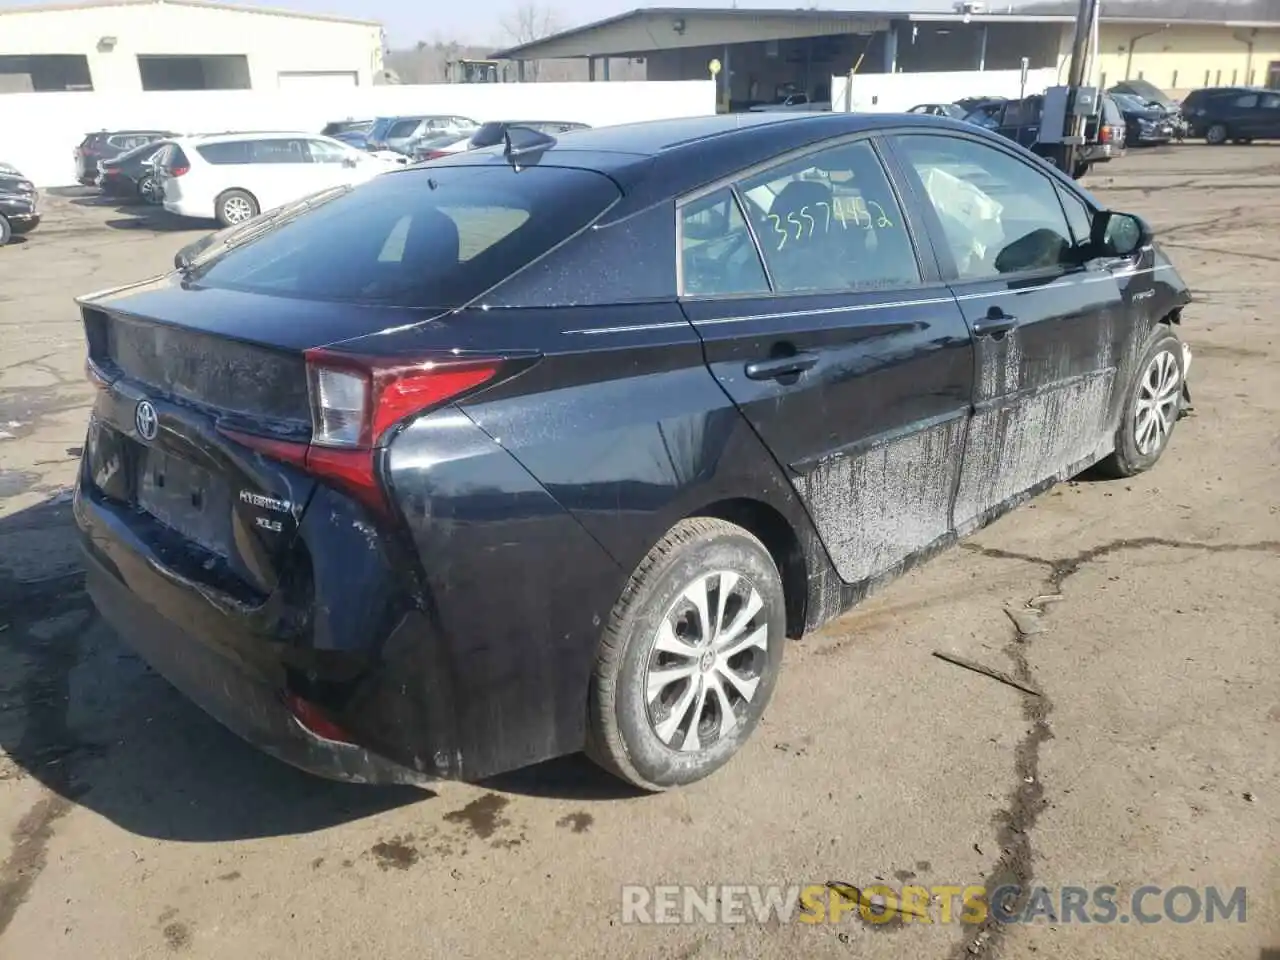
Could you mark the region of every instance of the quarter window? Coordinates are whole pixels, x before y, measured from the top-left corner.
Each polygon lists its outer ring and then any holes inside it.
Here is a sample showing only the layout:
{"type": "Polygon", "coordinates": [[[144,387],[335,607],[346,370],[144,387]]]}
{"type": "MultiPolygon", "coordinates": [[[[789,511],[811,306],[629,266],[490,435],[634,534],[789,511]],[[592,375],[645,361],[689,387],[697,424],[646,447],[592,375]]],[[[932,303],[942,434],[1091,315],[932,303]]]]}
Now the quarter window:
{"type": "Polygon", "coordinates": [[[1257,94],[1246,94],[1238,97],[1233,101],[1233,106],[1237,108],[1249,109],[1257,107],[1259,102],[1259,98],[1257,94]]]}
{"type": "Polygon", "coordinates": [[[925,195],[936,212],[960,279],[984,279],[1033,270],[1066,267],[1071,261],[1072,236],[1054,184],[1048,176],[1001,150],[972,140],[931,135],[908,135],[897,138],[904,157],[919,178],[925,195]]]}
{"type": "Polygon", "coordinates": [[[917,285],[921,277],[904,218],[876,153],[866,141],[860,141],[829,148],[789,161],[742,182],[738,187],[761,245],[776,292],[860,291],[917,285]]]}
{"type": "Polygon", "coordinates": [[[1259,106],[1264,109],[1275,109],[1280,108],[1280,94],[1265,94],[1261,96],[1259,106]]]}
{"type": "Polygon", "coordinates": [[[1083,245],[1091,239],[1092,233],[1093,211],[1077,196],[1064,188],[1057,186],[1058,193],[1064,209],[1074,242],[1078,245],[1083,245]]]}
{"type": "Polygon", "coordinates": [[[681,253],[684,296],[703,297],[769,293],[768,280],[737,200],[727,187],[685,206],[681,210],[681,253]]]}
{"type": "Polygon", "coordinates": [[[308,140],[307,145],[312,163],[340,164],[355,156],[354,152],[335,144],[319,140],[308,140]]]}

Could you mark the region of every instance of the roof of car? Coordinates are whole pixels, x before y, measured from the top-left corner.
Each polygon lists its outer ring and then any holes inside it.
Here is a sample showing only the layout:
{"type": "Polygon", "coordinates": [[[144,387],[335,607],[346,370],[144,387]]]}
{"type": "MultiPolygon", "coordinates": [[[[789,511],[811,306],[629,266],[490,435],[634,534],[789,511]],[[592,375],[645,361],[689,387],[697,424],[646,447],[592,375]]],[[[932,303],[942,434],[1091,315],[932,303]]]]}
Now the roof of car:
{"type": "Polygon", "coordinates": [[[258,139],[299,138],[315,139],[313,138],[332,139],[326,135],[313,132],[312,131],[231,131],[219,133],[208,133],[194,134],[173,138],[180,141],[197,141],[201,143],[211,143],[258,139]]]}
{"type": "MultiPolygon", "coordinates": [[[[985,137],[989,135],[972,124],[929,114],[867,114],[824,112],[747,113],[644,122],[581,130],[524,160],[524,166],[540,165],[582,168],[608,174],[623,186],[628,198],[617,214],[669,199],[777,156],[834,137],[887,128],[919,127],[985,137]]],[[[501,145],[456,154],[428,163],[427,167],[506,163],[501,145]]]]}

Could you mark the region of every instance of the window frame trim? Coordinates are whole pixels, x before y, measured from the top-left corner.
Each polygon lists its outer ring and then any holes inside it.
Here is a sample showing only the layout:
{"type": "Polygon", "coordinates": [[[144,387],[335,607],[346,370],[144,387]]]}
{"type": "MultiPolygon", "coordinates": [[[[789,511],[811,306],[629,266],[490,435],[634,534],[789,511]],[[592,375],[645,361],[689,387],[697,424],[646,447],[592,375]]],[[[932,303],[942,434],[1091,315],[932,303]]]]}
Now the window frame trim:
{"type": "Polygon", "coordinates": [[[676,197],[674,205],[676,236],[675,246],[677,299],[702,301],[845,295],[853,297],[873,292],[891,292],[925,290],[945,281],[928,235],[927,224],[916,220],[917,213],[909,204],[905,188],[909,185],[898,180],[898,173],[884,143],[882,130],[863,130],[808,143],[772,156],[703,184],[676,197]],[[912,284],[879,288],[875,291],[867,291],[841,287],[794,291],[778,291],[759,238],[740,195],[739,184],[756,175],[797,159],[863,141],[867,143],[879,164],[898,208],[916,264],[918,280],[912,284]],[[727,187],[734,196],[769,284],[768,293],[691,296],[684,293],[683,248],[683,208],[727,187]],[[921,242],[921,236],[930,241],[927,249],[921,242]]]}
{"type": "MultiPolygon", "coordinates": [[[[1052,275],[1061,276],[1071,272],[1072,268],[1060,266],[1035,268],[987,277],[961,277],[936,211],[928,197],[922,182],[897,141],[904,136],[933,137],[967,141],[982,145],[1006,156],[1046,179],[1051,187],[1067,189],[1097,215],[1101,209],[1055,166],[1028,152],[1024,155],[1005,146],[1018,147],[1013,141],[1000,142],[988,137],[976,136],[966,131],[951,131],[945,132],[906,127],[895,127],[882,132],[886,149],[893,156],[913,194],[914,202],[919,205],[937,257],[941,281],[949,285],[1029,280],[1052,275]]],[[[1070,223],[1055,188],[1054,197],[1070,236],[1070,223]]]]}

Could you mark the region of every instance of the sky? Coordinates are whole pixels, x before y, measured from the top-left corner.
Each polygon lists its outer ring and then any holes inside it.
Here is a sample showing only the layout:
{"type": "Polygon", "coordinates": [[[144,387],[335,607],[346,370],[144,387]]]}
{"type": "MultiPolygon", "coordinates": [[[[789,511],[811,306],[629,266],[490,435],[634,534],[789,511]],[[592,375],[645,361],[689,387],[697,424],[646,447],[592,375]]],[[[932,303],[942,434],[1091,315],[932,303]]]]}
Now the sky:
{"type": "MultiPolygon", "coordinates": [[[[382,21],[392,47],[412,46],[416,41],[451,40],[501,46],[511,42],[500,24],[518,8],[531,0],[260,0],[253,5],[382,21]]],[[[853,0],[815,4],[808,0],[725,0],[533,0],[539,8],[550,11],[558,27],[564,29],[590,22],[643,6],[678,6],[760,8],[787,8],[814,5],[829,9],[881,9],[888,10],[950,8],[946,0],[881,0],[853,0]]],[[[56,0],[0,0],[0,8],[46,4],[56,0]]]]}

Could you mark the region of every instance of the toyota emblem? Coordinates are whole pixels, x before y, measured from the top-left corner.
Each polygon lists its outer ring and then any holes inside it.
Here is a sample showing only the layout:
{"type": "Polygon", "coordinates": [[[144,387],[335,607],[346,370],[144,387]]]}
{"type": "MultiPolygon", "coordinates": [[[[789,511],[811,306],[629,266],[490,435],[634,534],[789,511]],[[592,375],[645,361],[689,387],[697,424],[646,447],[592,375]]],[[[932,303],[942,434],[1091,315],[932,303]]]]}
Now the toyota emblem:
{"type": "Polygon", "coordinates": [[[158,431],[158,415],[153,405],[148,400],[143,400],[138,403],[135,413],[135,426],[140,437],[146,441],[151,441],[156,438],[158,431]]]}

